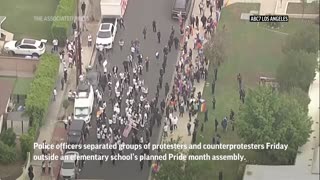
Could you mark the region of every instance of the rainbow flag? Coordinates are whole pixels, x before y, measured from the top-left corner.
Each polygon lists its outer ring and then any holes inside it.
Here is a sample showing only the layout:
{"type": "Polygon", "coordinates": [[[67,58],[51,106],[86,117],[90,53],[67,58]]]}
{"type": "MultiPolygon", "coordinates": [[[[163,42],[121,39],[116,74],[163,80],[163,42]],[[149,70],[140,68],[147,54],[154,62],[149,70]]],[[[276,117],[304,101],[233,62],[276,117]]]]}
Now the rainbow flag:
{"type": "Polygon", "coordinates": [[[206,102],[205,101],[201,103],[201,112],[205,112],[207,109],[206,102]]]}

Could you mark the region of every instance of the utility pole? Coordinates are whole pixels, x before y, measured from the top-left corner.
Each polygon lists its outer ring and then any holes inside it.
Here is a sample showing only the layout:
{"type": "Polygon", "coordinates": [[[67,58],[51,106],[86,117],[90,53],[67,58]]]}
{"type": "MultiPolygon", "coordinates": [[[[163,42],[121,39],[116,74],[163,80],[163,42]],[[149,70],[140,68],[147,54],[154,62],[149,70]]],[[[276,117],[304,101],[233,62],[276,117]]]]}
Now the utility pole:
{"type": "Polygon", "coordinates": [[[81,38],[80,33],[81,35],[80,27],[80,23],[79,18],[80,18],[79,14],[80,0],[77,0],[77,29],[77,33],[75,38],[76,48],[76,83],[78,86],[79,80],[79,78],[82,73],[82,66],[81,49],[81,38]]]}

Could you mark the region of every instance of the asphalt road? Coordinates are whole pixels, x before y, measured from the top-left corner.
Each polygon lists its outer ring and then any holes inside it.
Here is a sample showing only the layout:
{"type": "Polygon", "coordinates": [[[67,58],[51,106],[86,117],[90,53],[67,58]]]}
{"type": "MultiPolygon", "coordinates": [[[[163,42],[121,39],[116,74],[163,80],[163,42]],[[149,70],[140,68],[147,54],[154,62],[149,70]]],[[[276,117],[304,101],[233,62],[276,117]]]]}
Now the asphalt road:
{"type": "MultiPolygon", "coordinates": [[[[179,36],[178,22],[171,19],[171,14],[172,0],[129,0],[125,16],[124,15],[125,30],[119,28],[116,36],[114,48],[113,49],[108,60],[108,70],[109,72],[114,65],[118,66],[120,71],[123,71],[123,67],[122,63],[130,52],[130,41],[139,38],[141,46],[140,49],[144,57],[148,56],[150,60],[149,72],[144,72],[142,77],[145,81],[145,86],[149,87],[149,92],[148,99],[150,100],[154,97],[159,77],[159,72],[162,62],[162,51],[168,40],[171,31],[171,27],[175,26],[175,36],[179,36]],[[161,44],[158,45],[156,33],[152,33],[152,22],[154,19],[157,23],[157,29],[159,29],[161,33],[161,44]],[[123,51],[121,53],[118,43],[120,38],[124,39],[125,43],[123,51]],[[156,50],[160,52],[161,62],[157,63],[156,64],[155,55],[156,50]],[[147,28],[147,39],[144,41],[142,32],[145,25],[147,28]]],[[[97,179],[120,180],[145,180],[148,178],[149,170],[148,162],[144,162],[144,168],[141,172],[139,161],[117,161],[115,166],[113,166],[111,161],[105,162],[101,168],[98,161],[86,161],[83,169],[81,170],[79,179],[97,179]]],[[[163,81],[163,86],[167,81],[170,85],[178,53],[173,47],[168,56],[167,66],[163,81]]],[[[96,143],[96,121],[94,117],[91,121],[94,127],[90,131],[90,135],[85,144],[92,144],[96,143]]],[[[151,139],[151,143],[156,143],[159,136],[159,129],[155,125],[151,139]]],[[[106,151],[91,152],[87,150],[83,150],[84,154],[97,154],[101,152],[104,154],[111,154],[110,152],[106,151]]],[[[164,97],[164,87],[160,90],[159,103],[164,97]]],[[[130,137],[124,141],[131,142],[131,137],[130,137]]],[[[112,112],[108,111],[108,116],[109,118],[112,112]]],[[[124,154],[128,154],[132,152],[124,151],[124,154]]],[[[111,109],[111,105],[108,105],[107,109],[111,109]]],[[[141,152],[135,152],[139,154],[141,152]]]]}

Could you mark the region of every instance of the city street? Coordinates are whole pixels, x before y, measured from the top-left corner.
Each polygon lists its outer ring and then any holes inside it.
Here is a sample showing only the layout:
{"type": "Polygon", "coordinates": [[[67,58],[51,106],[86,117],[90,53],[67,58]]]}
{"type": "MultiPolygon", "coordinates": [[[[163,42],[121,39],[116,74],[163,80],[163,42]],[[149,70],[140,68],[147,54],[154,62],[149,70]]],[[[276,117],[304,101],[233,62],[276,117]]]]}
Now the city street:
{"type": "MultiPolygon", "coordinates": [[[[148,100],[150,100],[155,96],[157,83],[158,83],[160,69],[163,59],[163,49],[165,45],[167,45],[171,31],[171,27],[174,26],[175,32],[175,37],[181,38],[180,37],[178,22],[171,19],[171,13],[172,1],[146,0],[137,0],[131,1],[129,0],[124,19],[125,30],[118,27],[118,31],[114,43],[113,49],[109,52],[108,63],[108,72],[112,71],[113,66],[119,66],[119,72],[123,72],[123,62],[130,53],[130,42],[139,39],[140,43],[140,49],[144,59],[148,56],[150,61],[149,72],[146,72],[144,68],[142,78],[146,87],[149,89],[148,100]],[[161,31],[161,45],[157,41],[157,37],[156,33],[152,32],[152,21],[155,20],[157,24],[157,31],[161,31]],[[124,39],[125,43],[123,50],[121,51],[118,43],[120,39],[124,39]],[[160,62],[156,63],[155,55],[157,51],[160,53],[160,62]],[[145,25],[147,28],[146,40],[143,39],[143,29],[145,25]]],[[[114,166],[111,161],[106,162],[105,161],[101,167],[98,161],[86,161],[83,169],[81,170],[79,179],[106,179],[123,180],[127,179],[136,180],[145,180],[148,178],[149,170],[148,162],[146,160],[142,172],[140,169],[139,161],[116,161],[116,165],[114,166]]],[[[167,82],[170,84],[175,67],[178,51],[173,48],[171,52],[168,55],[167,67],[163,79],[163,85],[167,82]]],[[[92,144],[97,143],[96,120],[93,112],[92,125],[89,137],[85,143],[88,144],[92,144]]],[[[159,136],[160,129],[155,124],[150,142],[155,144],[159,136]]],[[[111,155],[110,151],[105,151],[92,152],[88,150],[83,150],[83,153],[88,155],[101,153],[111,155]]],[[[109,119],[112,115],[112,107],[109,103],[107,106],[107,116],[109,119]]],[[[160,102],[165,98],[164,87],[160,90],[159,101],[160,102]]],[[[127,143],[131,143],[131,135],[124,141],[127,143]]],[[[125,150],[124,155],[132,153],[125,150]]],[[[103,75],[103,69],[99,68],[101,72],[103,75]]],[[[133,62],[137,62],[136,56],[133,62]]],[[[95,63],[99,65],[98,60],[96,60],[95,63]]],[[[141,154],[139,150],[136,154],[141,154]]],[[[105,100],[108,100],[105,94],[105,100]]],[[[121,109],[122,113],[125,109],[121,109]]]]}

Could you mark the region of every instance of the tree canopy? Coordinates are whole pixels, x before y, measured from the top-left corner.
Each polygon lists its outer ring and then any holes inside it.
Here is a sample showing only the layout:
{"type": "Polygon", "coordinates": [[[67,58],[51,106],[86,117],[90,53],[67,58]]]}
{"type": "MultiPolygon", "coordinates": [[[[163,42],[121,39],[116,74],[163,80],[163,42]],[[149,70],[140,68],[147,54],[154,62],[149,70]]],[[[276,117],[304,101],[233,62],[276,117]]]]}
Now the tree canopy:
{"type": "Polygon", "coordinates": [[[288,36],[282,49],[285,52],[292,50],[296,51],[303,50],[309,53],[317,53],[319,48],[319,30],[316,26],[312,25],[307,25],[302,28],[301,28],[294,33],[288,36]]]}
{"type": "Polygon", "coordinates": [[[220,30],[218,31],[212,35],[211,39],[204,45],[204,53],[207,58],[215,65],[219,65],[224,62],[224,61],[227,57],[226,52],[225,37],[226,32],[224,30],[220,30]]]}
{"type": "Polygon", "coordinates": [[[307,113],[308,111],[308,106],[310,102],[310,100],[309,96],[306,92],[299,88],[293,88],[287,93],[288,97],[289,98],[293,98],[297,100],[298,102],[307,113]]]}
{"type": "Polygon", "coordinates": [[[300,88],[306,92],[308,92],[309,87],[310,85],[313,81],[315,74],[315,70],[317,66],[317,62],[316,58],[314,54],[309,54],[306,52],[301,50],[299,51],[289,51],[285,56],[284,60],[278,67],[276,76],[278,81],[280,85],[280,88],[284,90],[289,90],[294,87],[296,87],[300,88]]]}
{"type": "Polygon", "coordinates": [[[263,151],[276,161],[287,162],[295,157],[298,147],[306,143],[310,133],[311,133],[311,119],[303,108],[296,99],[291,98],[287,98],[287,96],[282,94],[267,87],[260,87],[254,90],[250,90],[246,99],[246,103],[240,107],[239,118],[237,122],[239,136],[243,138],[246,143],[251,143],[264,144],[268,142],[273,143],[289,144],[288,151],[270,150],[263,151]]]}
{"type": "MultiPolygon", "coordinates": [[[[158,173],[156,173],[154,177],[155,177],[156,180],[184,180],[184,161],[176,160],[164,160],[166,161],[161,161],[160,169],[158,173]]],[[[177,155],[183,153],[181,150],[175,149],[171,149],[169,150],[164,150],[160,153],[163,154],[172,154],[177,155]]],[[[164,142],[164,143],[169,144],[181,144],[181,138],[177,138],[179,139],[171,141],[164,142]]]]}

